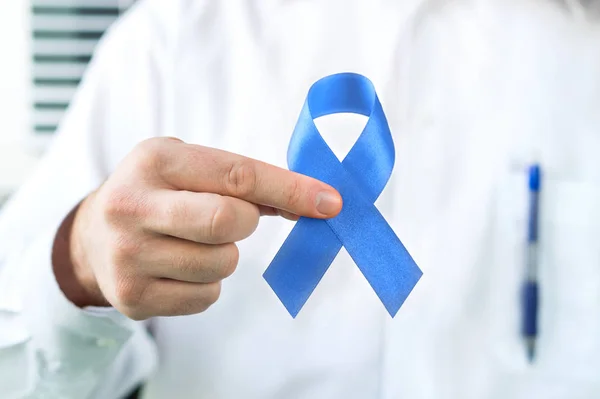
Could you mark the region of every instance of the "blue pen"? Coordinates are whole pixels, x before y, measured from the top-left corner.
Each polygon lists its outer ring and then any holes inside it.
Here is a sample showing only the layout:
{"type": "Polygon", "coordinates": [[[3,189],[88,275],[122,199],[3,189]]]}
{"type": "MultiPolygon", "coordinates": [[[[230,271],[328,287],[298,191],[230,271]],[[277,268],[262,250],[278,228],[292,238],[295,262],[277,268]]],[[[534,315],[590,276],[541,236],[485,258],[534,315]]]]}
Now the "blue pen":
{"type": "Polygon", "coordinates": [[[538,289],[538,229],[539,201],[542,176],[539,164],[534,164],[530,166],[528,173],[529,203],[526,266],[526,277],[523,288],[522,308],[522,332],[525,342],[528,357],[530,362],[533,361],[535,354],[537,330],[537,318],[539,302],[538,299],[539,294],[538,289]]]}

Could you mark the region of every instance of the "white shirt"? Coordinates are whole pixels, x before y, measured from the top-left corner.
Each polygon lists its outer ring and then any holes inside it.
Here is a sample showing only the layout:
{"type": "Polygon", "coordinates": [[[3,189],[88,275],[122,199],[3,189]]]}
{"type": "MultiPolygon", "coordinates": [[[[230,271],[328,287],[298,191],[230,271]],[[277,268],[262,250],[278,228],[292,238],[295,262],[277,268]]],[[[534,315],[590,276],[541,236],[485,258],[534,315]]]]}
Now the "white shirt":
{"type": "MultiPolygon", "coordinates": [[[[429,2],[419,6],[411,1],[173,0],[141,1],[105,37],[53,144],[36,173],[14,197],[0,216],[0,397],[71,398],[119,398],[145,379],[143,398],[404,398],[417,399],[594,398],[600,396],[600,178],[600,25],[574,18],[552,2],[516,0],[429,2]],[[265,218],[254,236],[240,243],[241,259],[237,272],[224,282],[221,299],[206,312],[194,316],[151,319],[150,331],[114,311],[82,310],[67,302],[51,274],[51,247],[57,227],[73,206],[106,179],[135,144],[146,137],[169,135],[191,142],[221,148],[285,167],[287,145],[309,86],[321,77],[343,71],[361,72],[373,81],[389,121],[397,148],[393,177],[376,204],[425,274],[395,318],[391,319],[354,263],[343,249],[296,319],[292,319],[261,276],[294,224],[279,218],[265,218]],[[523,278],[527,203],[525,165],[535,157],[545,168],[541,219],[540,270],[541,299],[540,332],[536,362],[529,366],[519,330],[519,292],[523,278]]],[[[356,137],[356,119],[341,116],[318,122],[329,144],[342,157],[356,137]]]]}

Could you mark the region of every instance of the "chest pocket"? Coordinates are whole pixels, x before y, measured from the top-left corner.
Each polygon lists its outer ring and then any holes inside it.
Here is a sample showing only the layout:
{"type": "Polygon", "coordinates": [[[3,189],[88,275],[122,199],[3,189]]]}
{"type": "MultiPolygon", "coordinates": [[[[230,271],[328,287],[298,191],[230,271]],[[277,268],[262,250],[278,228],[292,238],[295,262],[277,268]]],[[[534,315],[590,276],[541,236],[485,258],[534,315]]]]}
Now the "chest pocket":
{"type": "Polygon", "coordinates": [[[542,209],[540,245],[540,268],[539,272],[542,295],[540,322],[540,359],[550,367],[569,367],[571,372],[585,378],[588,373],[590,378],[597,379],[600,364],[600,184],[581,181],[557,181],[549,180],[543,198],[542,209]]]}
{"type": "Polygon", "coordinates": [[[520,332],[521,305],[519,296],[526,269],[526,234],[528,198],[526,173],[512,172],[506,175],[498,189],[495,231],[495,246],[491,289],[492,311],[495,315],[490,326],[495,358],[503,364],[502,368],[519,373],[531,371],[553,378],[595,382],[599,379],[600,355],[600,184],[596,182],[555,179],[550,176],[543,176],[539,220],[540,226],[538,272],[540,287],[540,305],[538,317],[538,336],[536,361],[532,368],[527,365],[526,354],[520,332]]]}

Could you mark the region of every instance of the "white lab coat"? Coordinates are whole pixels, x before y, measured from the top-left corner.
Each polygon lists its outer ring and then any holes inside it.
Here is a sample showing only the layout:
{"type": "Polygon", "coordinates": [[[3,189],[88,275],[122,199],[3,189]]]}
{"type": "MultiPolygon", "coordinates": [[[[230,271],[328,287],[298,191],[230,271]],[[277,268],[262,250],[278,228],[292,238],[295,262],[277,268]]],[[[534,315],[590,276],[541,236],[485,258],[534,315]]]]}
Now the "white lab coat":
{"type": "MultiPolygon", "coordinates": [[[[118,398],[145,379],[144,398],[240,398],[515,399],[547,398],[584,399],[600,397],[600,82],[600,26],[574,18],[553,3],[540,1],[432,1],[420,6],[411,1],[157,0],[143,1],[114,26],[101,45],[53,145],[30,180],[23,186],[0,216],[0,398],[15,398],[26,392],[37,398],[118,398]],[[151,319],[152,338],[141,325],[111,310],[77,309],[64,298],[52,277],[50,257],[54,232],[69,210],[110,175],[120,160],[142,139],[164,135],[227,150],[283,166],[290,136],[309,86],[320,77],[342,71],[360,72],[373,80],[394,134],[397,162],[390,182],[376,204],[425,274],[393,320],[343,249],[297,318],[292,319],[261,276],[294,223],[277,218],[263,219],[255,235],[240,244],[241,258],[237,272],[224,282],[221,299],[206,312],[195,316],[151,319]],[[519,292],[524,270],[526,190],[525,164],[535,157],[545,167],[541,219],[541,312],[537,362],[529,366],[519,331],[519,292]]],[[[340,116],[318,122],[334,151],[342,157],[358,134],[356,118],[340,116]]]]}

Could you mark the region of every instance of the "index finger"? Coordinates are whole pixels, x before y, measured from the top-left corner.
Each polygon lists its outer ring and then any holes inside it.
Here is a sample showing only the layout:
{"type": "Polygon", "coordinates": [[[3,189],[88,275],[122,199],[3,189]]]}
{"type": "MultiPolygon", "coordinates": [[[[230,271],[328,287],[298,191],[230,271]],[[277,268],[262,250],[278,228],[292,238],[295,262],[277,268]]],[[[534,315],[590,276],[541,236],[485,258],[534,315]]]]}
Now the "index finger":
{"type": "Polygon", "coordinates": [[[164,180],[178,189],[199,192],[208,192],[235,197],[257,204],[274,207],[297,215],[318,218],[328,218],[336,216],[342,209],[342,199],[339,193],[329,185],[307,176],[293,172],[256,160],[221,150],[169,140],[165,145],[172,148],[165,149],[165,159],[161,160],[159,173],[164,180]]]}

